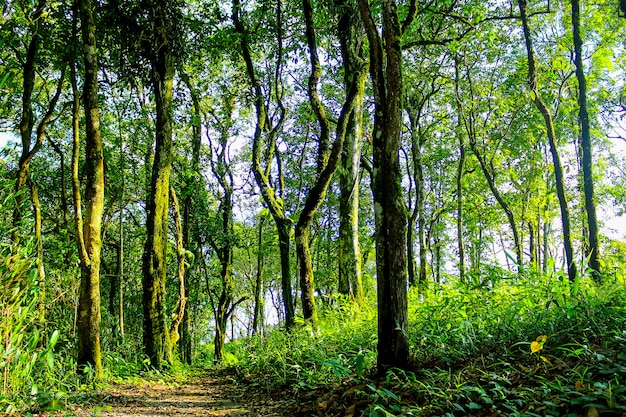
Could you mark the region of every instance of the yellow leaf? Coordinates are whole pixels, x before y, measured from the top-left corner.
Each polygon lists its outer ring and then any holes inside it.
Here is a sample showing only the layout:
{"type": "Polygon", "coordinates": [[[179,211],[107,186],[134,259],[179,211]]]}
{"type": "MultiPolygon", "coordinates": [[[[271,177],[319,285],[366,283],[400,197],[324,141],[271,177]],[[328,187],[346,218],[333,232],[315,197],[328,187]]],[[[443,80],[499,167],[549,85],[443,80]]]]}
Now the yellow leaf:
{"type": "Polygon", "coordinates": [[[530,346],[531,352],[531,353],[535,353],[541,350],[542,348],[542,347],[539,342],[533,341],[530,346]]]}
{"type": "Polygon", "coordinates": [[[576,391],[579,391],[584,388],[584,385],[582,381],[581,380],[577,380],[579,381],[576,381],[575,386],[576,391]]]}
{"type": "Polygon", "coordinates": [[[542,356],[539,357],[546,363],[551,366],[553,366],[551,362],[546,357],[542,356]]]}
{"type": "Polygon", "coordinates": [[[590,406],[587,413],[587,417],[599,417],[599,413],[597,409],[595,407],[591,406],[590,406]]]}
{"type": "Polygon", "coordinates": [[[345,416],[352,416],[355,414],[356,410],[356,405],[354,404],[350,406],[345,410],[345,416]]]}
{"type": "Polygon", "coordinates": [[[536,340],[537,342],[542,344],[543,345],[547,339],[547,336],[545,335],[541,335],[536,338],[536,340]]]}

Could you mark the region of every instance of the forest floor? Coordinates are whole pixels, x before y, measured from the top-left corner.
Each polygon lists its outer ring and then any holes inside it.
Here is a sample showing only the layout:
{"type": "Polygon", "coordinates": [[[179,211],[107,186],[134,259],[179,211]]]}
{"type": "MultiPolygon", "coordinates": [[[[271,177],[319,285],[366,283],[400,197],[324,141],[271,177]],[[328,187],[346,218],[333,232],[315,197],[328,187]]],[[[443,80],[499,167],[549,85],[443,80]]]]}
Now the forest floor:
{"type": "Polygon", "coordinates": [[[89,417],[172,417],[176,416],[233,417],[284,416],[280,410],[284,407],[284,401],[275,401],[264,398],[260,393],[251,392],[247,387],[238,385],[232,377],[223,371],[215,370],[207,370],[204,374],[190,378],[185,382],[143,381],[136,383],[113,384],[102,389],[88,401],[72,407],[60,414],[43,412],[34,416],[39,417],[64,416],[89,417]]]}

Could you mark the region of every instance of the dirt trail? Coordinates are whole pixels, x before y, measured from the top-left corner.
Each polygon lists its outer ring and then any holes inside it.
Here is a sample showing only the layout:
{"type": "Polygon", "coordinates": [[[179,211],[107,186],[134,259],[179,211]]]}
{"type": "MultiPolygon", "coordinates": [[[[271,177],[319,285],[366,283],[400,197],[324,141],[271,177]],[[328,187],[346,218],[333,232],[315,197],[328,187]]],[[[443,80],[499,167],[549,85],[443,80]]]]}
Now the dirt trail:
{"type": "Polygon", "coordinates": [[[280,416],[275,403],[269,402],[265,404],[249,404],[250,399],[246,400],[244,388],[238,386],[231,378],[212,372],[204,376],[196,378],[184,384],[168,384],[157,382],[144,382],[140,386],[130,385],[114,385],[104,390],[101,400],[90,406],[72,410],[77,417],[172,417],[176,416],[237,417],[280,416]]]}

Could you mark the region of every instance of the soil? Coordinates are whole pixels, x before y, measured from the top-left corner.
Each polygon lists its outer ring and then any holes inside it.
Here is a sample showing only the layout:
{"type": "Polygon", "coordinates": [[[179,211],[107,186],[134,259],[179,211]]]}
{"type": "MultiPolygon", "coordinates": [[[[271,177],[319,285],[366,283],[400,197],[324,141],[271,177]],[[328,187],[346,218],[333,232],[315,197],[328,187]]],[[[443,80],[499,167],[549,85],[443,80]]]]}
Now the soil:
{"type": "MultiPolygon", "coordinates": [[[[213,370],[184,383],[143,382],[139,385],[122,384],[109,386],[88,404],[70,407],[68,415],[79,417],[172,417],[177,416],[232,417],[283,416],[281,409],[283,405],[280,401],[265,400],[256,395],[251,396],[247,387],[237,385],[234,379],[226,374],[213,370]]],[[[58,415],[41,413],[39,417],[58,415]]]]}

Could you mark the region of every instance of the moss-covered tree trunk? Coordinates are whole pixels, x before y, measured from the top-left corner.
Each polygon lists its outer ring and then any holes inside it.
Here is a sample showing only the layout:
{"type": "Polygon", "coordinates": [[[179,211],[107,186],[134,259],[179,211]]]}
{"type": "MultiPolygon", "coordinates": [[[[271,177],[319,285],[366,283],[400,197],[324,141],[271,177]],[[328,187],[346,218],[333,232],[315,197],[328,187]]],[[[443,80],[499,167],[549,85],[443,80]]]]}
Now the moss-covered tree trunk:
{"type": "MultiPolygon", "coordinates": [[[[186,186],[183,192],[182,210],[183,222],[182,226],[183,244],[184,248],[193,252],[198,256],[197,252],[196,239],[192,239],[192,235],[197,228],[197,217],[196,213],[197,205],[196,201],[198,193],[203,186],[200,173],[200,161],[202,134],[201,118],[202,114],[200,103],[197,90],[192,84],[191,79],[187,73],[181,72],[181,78],[186,85],[190,92],[193,107],[192,122],[191,152],[190,171],[190,180],[186,182],[186,186]]],[[[191,317],[189,308],[185,308],[180,330],[180,350],[183,362],[188,364],[192,364],[192,346],[191,317]]],[[[190,284],[193,275],[190,276],[193,270],[191,267],[185,277],[184,283],[185,287],[185,297],[189,304],[190,292],[190,284]]]]}
{"type": "Polygon", "coordinates": [[[155,29],[153,43],[154,47],[151,65],[152,79],[156,109],[155,140],[155,149],[147,211],[147,238],[144,249],[143,262],[143,336],[144,350],[154,368],[158,369],[162,368],[168,338],[165,315],[166,254],[168,230],[169,188],[172,155],[173,91],[174,60],[172,54],[171,34],[169,30],[167,8],[167,0],[155,1],[153,10],[155,29]]]}
{"type": "Polygon", "coordinates": [[[185,281],[187,260],[186,251],[183,242],[183,229],[179,203],[174,188],[170,186],[170,196],[173,216],[175,221],[176,253],[178,266],[177,271],[178,294],[175,308],[172,317],[166,347],[166,356],[168,361],[172,363],[174,359],[174,350],[181,338],[180,331],[180,326],[184,319],[186,310],[187,296],[185,281]]]}
{"type": "MultiPolygon", "coordinates": [[[[85,194],[85,216],[78,242],[81,273],[81,282],[77,314],[78,352],[77,364],[80,371],[86,372],[87,367],[93,367],[97,378],[102,377],[102,367],[100,341],[100,271],[102,238],[101,234],[104,205],[104,161],[101,137],[98,104],[97,55],[94,18],[91,0],[80,0],[80,9],[83,43],[85,73],[83,87],[83,100],[86,126],[85,145],[85,171],[86,175],[85,194]]],[[[75,192],[78,188],[78,159],[74,158],[75,192]]],[[[78,151],[78,131],[75,130],[75,157],[78,151]]],[[[77,212],[79,216],[80,194],[75,196],[77,212]]],[[[75,94],[74,118],[76,119],[78,98],[75,94]]],[[[74,120],[75,127],[79,121],[74,120]]]]}
{"type": "MultiPolygon", "coordinates": [[[[364,302],[364,296],[362,280],[362,261],[359,237],[359,208],[360,164],[362,141],[362,129],[364,90],[364,86],[357,92],[353,111],[349,119],[344,146],[341,157],[341,166],[339,179],[340,191],[339,215],[340,219],[339,231],[338,292],[349,296],[360,305],[364,302]]],[[[338,29],[344,72],[344,81],[346,92],[359,76],[360,71],[366,71],[366,60],[362,36],[363,27],[356,4],[345,0],[336,0],[336,4],[342,12],[339,17],[338,29]]]]}
{"type": "Polygon", "coordinates": [[[378,352],[377,363],[379,372],[384,373],[391,367],[407,367],[409,359],[407,285],[406,218],[406,212],[402,192],[399,160],[402,102],[402,55],[401,46],[402,32],[411,24],[416,12],[416,2],[411,2],[408,15],[401,28],[395,1],[388,0],[382,1],[382,30],[377,27],[367,0],[359,0],[359,10],[365,26],[370,48],[370,74],[372,79],[375,102],[374,116],[372,188],[374,200],[376,231],[376,256],[378,311],[378,352]]]}
{"type": "Polygon", "coordinates": [[[254,306],[252,330],[253,334],[263,334],[265,319],[264,309],[265,305],[265,287],[263,279],[264,277],[264,264],[265,252],[263,246],[263,233],[266,217],[261,213],[258,218],[257,253],[256,251],[257,263],[254,290],[254,306]]]}
{"type": "Polygon", "coordinates": [[[330,125],[317,90],[321,72],[321,65],[317,50],[317,43],[313,17],[313,9],[310,0],[303,0],[303,9],[306,27],[306,34],[311,68],[308,85],[309,101],[319,125],[318,169],[318,175],[307,196],[295,229],[296,253],[298,257],[302,306],[304,319],[310,322],[315,330],[317,323],[317,317],[314,299],[314,279],[312,258],[309,246],[309,230],[316,213],[325,198],[327,190],[333,175],[339,164],[340,157],[347,132],[348,122],[358,98],[359,91],[363,91],[366,72],[361,64],[349,86],[336,127],[334,142],[330,146],[330,125]]]}
{"type": "MultiPolygon", "coordinates": [[[[276,120],[272,121],[268,115],[266,105],[266,97],[263,91],[261,79],[257,75],[252,56],[249,33],[241,19],[241,0],[232,0],[232,19],[236,32],[239,36],[239,44],[245,65],[254,103],[256,120],[252,146],[252,170],[265,204],[270,212],[276,225],[279,242],[279,248],[281,267],[281,282],[285,324],[287,330],[291,329],[295,323],[295,311],[292,291],[291,272],[291,260],[290,245],[292,220],[287,217],[280,191],[271,186],[270,175],[272,162],[276,155],[276,139],[283,126],[286,110],[282,102],[283,89],[280,84],[281,68],[283,57],[282,34],[282,2],[276,2],[277,53],[276,57],[275,80],[270,89],[275,91],[274,98],[276,102],[276,120]]],[[[279,172],[278,184],[284,184],[283,173],[279,172]]]]}

